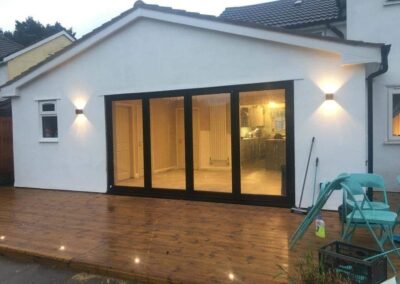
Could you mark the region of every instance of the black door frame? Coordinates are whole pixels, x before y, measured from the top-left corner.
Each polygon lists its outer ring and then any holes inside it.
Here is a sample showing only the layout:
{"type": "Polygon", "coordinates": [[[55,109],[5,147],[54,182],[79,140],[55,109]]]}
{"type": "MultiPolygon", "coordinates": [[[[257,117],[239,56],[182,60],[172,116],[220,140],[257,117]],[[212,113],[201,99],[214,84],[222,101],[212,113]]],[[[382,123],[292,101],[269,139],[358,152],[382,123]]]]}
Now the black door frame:
{"type": "Polygon", "coordinates": [[[111,194],[193,200],[246,204],[281,207],[290,207],[294,205],[295,199],[295,162],[294,147],[295,143],[294,130],[294,81],[289,81],[273,82],[192,89],[126,94],[113,94],[105,96],[106,139],[107,157],[107,172],[108,188],[107,193],[111,194]],[[266,90],[285,89],[285,95],[286,107],[285,111],[286,119],[286,177],[284,181],[286,196],[255,195],[251,194],[241,194],[240,189],[240,131],[239,98],[240,92],[266,90]],[[192,96],[225,93],[230,94],[231,114],[232,193],[224,193],[201,191],[194,191],[193,172],[193,158],[192,107],[192,96]],[[186,183],[186,190],[152,188],[151,181],[151,153],[150,120],[150,99],[156,98],[177,97],[184,97],[185,153],[186,183]],[[142,99],[144,159],[144,187],[137,187],[115,186],[114,181],[114,176],[112,102],[137,99],[142,99]]]}

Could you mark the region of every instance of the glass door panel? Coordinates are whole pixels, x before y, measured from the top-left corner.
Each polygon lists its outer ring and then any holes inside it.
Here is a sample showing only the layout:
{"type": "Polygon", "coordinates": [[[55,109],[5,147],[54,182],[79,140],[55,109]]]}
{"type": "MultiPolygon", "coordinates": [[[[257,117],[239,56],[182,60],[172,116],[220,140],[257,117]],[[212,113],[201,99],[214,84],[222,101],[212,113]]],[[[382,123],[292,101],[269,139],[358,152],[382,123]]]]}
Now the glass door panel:
{"type": "Polygon", "coordinates": [[[284,184],[286,169],[286,132],[285,109],[285,89],[277,89],[275,90],[268,90],[248,92],[241,92],[239,100],[240,107],[239,111],[240,119],[240,149],[241,171],[241,194],[247,194],[272,195],[281,196],[285,195],[285,188],[284,184]]]}
{"type": "Polygon", "coordinates": [[[162,98],[150,99],[151,156],[152,174],[152,188],[176,189],[185,190],[186,186],[185,167],[185,143],[184,120],[184,102],[183,97],[171,97],[167,98],[162,98]]]}
{"type": "Polygon", "coordinates": [[[144,187],[144,171],[143,148],[143,132],[142,109],[142,100],[126,100],[124,101],[115,101],[112,103],[113,123],[113,141],[114,177],[114,184],[119,186],[134,187],[144,187]]]}
{"type": "Polygon", "coordinates": [[[194,190],[199,191],[207,191],[232,193],[231,144],[231,127],[230,94],[213,94],[211,95],[192,96],[193,146],[194,190]]]}

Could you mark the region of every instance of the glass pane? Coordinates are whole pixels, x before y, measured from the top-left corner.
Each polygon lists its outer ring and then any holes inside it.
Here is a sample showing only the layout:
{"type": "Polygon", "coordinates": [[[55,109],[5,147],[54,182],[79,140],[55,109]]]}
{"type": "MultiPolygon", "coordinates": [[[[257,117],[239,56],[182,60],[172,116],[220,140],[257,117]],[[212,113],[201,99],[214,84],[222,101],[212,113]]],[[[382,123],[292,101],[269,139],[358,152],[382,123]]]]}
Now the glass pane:
{"type": "Polygon", "coordinates": [[[393,114],[392,131],[392,135],[395,136],[400,136],[400,94],[393,94],[393,114]]]}
{"type": "Polygon", "coordinates": [[[186,189],[185,166],[185,143],[184,120],[184,112],[183,97],[169,97],[171,98],[150,99],[151,142],[152,188],[179,189],[186,189]]]}
{"type": "Polygon", "coordinates": [[[53,103],[45,103],[43,104],[42,105],[42,111],[46,112],[55,111],[55,104],[53,103]]]}
{"type": "Polygon", "coordinates": [[[42,124],[43,138],[57,138],[58,136],[57,117],[55,116],[43,116],[42,119],[42,124]]]}
{"type": "Polygon", "coordinates": [[[241,193],[246,194],[277,195],[285,195],[283,183],[284,183],[286,167],[286,133],[285,110],[285,90],[269,90],[250,92],[244,92],[240,93],[240,129],[241,187],[241,193]]]}
{"type": "Polygon", "coordinates": [[[127,100],[125,101],[115,101],[112,106],[113,112],[113,127],[114,171],[114,181],[115,185],[131,187],[144,187],[144,172],[143,149],[143,133],[142,110],[142,100],[127,100]]]}
{"type": "Polygon", "coordinates": [[[230,94],[217,94],[213,95],[208,95],[194,96],[192,101],[193,107],[193,144],[194,176],[194,188],[199,191],[232,192],[231,149],[231,132],[230,109],[230,94]]]}

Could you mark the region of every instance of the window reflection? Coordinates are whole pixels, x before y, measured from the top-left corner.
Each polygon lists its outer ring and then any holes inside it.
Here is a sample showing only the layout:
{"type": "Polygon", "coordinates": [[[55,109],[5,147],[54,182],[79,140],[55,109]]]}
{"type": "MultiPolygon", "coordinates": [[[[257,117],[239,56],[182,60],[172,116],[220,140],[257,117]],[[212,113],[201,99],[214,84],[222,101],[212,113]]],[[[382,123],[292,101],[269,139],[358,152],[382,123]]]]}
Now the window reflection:
{"type": "Polygon", "coordinates": [[[150,99],[151,145],[152,184],[153,188],[179,189],[186,190],[185,165],[185,143],[184,120],[184,112],[183,97],[171,97],[167,98],[150,99]]]}
{"type": "Polygon", "coordinates": [[[142,111],[142,101],[140,100],[113,101],[113,130],[114,152],[114,181],[116,185],[131,187],[144,187],[143,134],[142,111]]]}
{"type": "Polygon", "coordinates": [[[266,91],[244,92],[240,93],[240,134],[241,184],[241,192],[245,194],[280,195],[285,195],[283,183],[285,179],[286,165],[286,132],[285,109],[285,90],[264,90],[266,91]]]}
{"type": "Polygon", "coordinates": [[[193,123],[193,142],[194,174],[194,189],[199,191],[232,192],[231,149],[231,132],[230,109],[230,94],[213,94],[209,95],[194,96],[192,101],[193,107],[192,111],[193,123]]]}

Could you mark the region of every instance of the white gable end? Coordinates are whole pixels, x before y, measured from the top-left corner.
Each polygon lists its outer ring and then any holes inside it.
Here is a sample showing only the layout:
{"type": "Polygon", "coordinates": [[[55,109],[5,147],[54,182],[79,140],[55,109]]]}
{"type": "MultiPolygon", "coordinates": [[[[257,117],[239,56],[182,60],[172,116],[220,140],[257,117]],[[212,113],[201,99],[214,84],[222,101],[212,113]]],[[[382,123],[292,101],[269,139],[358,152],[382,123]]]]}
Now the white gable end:
{"type": "MultiPolygon", "coordinates": [[[[104,29],[92,36],[80,42],[65,52],[16,81],[9,85],[2,88],[0,94],[3,96],[10,96],[17,95],[17,89],[27,83],[39,76],[68,61],[72,60],[80,54],[102,44],[108,39],[121,31],[119,30],[147,28],[140,24],[143,19],[154,20],[160,23],[159,30],[163,29],[162,25],[169,27],[172,25],[179,26],[183,29],[200,29],[210,34],[217,34],[222,38],[226,35],[236,36],[246,44],[245,37],[248,40],[260,40],[272,43],[280,44],[309,49],[314,52],[322,51],[336,54],[341,56],[341,64],[352,64],[379,63],[381,59],[380,54],[380,48],[377,46],[352,45],[339,42],[301,36],[295,34],[235,25],[227,23],[214,21],[169,13],[144,9],[136,9],[129,14],[116,21],[104,29]],[[138,27],[134,27],[138,23],[138,27]]],[[[169,40],[161,35],[158,44],[162,45],[169,40]]],[[[121,39],[124,43],[137,45],[140,42],[121,39]]],[[[139,44],[144,45],[149,44],[142,40],[139,44]]]]}

